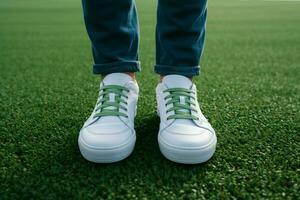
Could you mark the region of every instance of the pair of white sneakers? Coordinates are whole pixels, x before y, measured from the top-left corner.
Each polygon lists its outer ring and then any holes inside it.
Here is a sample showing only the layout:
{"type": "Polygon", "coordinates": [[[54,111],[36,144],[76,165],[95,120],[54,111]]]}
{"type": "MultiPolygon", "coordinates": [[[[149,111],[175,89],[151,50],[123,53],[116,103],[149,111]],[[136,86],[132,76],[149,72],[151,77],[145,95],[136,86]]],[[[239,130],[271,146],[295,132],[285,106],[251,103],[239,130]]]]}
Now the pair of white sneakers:
{"type": "MultiPolygon", "coordinates": [[[[169,75],[164,77],[161,83],[159,83],[156,89],[157,111],[161,121],[158,136],[159,147],[163,155],[168,159],[177,163],[192,164],[202,163],[210,159],[213,155],[215,151],[217,140],[215,132],[201,111],[197,99],[196,87],[189,78],[178,75],[169,75]]],[[[134,120],[136,113],[139,89],[137,82],[128,75],[124,73],[113,73],[106,76],[101,83],[98,100],[94,109],[91,115],[87,120],[80,131],[78,142],[81,153],[84,158],[92,162],[101,163],[110,163],[119,161],[124,159],[130,155],[135,147],[136,135],[134,127],[134,120]]]]}

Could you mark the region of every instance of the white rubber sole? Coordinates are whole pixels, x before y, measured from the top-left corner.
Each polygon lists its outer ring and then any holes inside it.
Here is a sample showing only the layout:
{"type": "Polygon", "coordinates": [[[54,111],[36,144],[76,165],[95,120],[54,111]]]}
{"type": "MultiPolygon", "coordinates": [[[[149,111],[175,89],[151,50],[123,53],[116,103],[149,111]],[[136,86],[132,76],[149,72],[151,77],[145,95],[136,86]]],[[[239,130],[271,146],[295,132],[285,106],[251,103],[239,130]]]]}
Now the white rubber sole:
{"type": "Polygon", "coordinates": [[[161,152],[167,159],[177,163],[186,164],[198,164],[203,163],[209,160],[214,154],[216,148],[217,140],[218,139],[215,139],[210,143],[204,147],[195,148],[191,149],[173,146],[170,145],[165,142],[158,135],[158,139],[159,147],[161,152]]]}
{"type": "Polygon", "coordinates": [[[112,163],[120,161],[128,157],[132,152],[134,148],[136,139],[136,135],[134,133],[133,136],[125,143],[117,147],[111,149],[98,147],[97,148],[87,145],[83,140],[79,134],[78,142],[79,148],[82,155],[85,159],[91,162],[98,163],[112,163]]]}

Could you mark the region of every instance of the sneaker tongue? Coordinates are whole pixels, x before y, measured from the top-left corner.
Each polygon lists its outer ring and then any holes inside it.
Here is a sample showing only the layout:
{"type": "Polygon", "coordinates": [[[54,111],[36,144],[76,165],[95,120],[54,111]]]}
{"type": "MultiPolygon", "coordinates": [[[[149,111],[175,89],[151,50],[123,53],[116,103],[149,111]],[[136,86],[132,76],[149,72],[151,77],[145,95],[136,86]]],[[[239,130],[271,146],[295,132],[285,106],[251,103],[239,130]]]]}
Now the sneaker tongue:
{"type": "MultiPolygon", "coordinates": [[[[125,86],[128,82],[133,80],[132,77],[124,73],[113,73],[106,75],[102,81],[103,85],[114,85],[125,86]]],[[[114,116],[103,116],[105,117],[101,117],[101,121],[104,121],[108,119],[111,120],[115,121],[119,121],[118,117],[114,116]]],[[[109,94],[107,94],[109,99],[109,101],[114,102],[115,100],[115,94],[111,93],[109,94]]],[[[109,110],[113,110],[116,108],[112,106],[110,106],[104,109],[109,110]]]]}
{"type": "Polygon", "coordinates": [[[192,81],[188,78],[184,76],[178,75],[168,75],[164,77],[162,81],[163,84],[166,85],[167,88],[181,88],[190,89],[192,86],[192,81]]]}
{"type": "MultiPolygon", "coordinates": [[[[162,83],[168,88],[180,88],[191,89],[192,85],[193,85],[192,81],[188,78],[184,76],[178,75],[168,75],[163,78],[162,83]]],[[[191,120],[181,119],[176,119],[177,123],[190,124],[194,123],[191,120]]],[[[185,104],[185,98],[184,96],[180,96],[180,102],[181,104],[185,104]]],[[[189,112],[189,111],[185,109],[181,109],[178,111],[185,112],[189,112]]]]}
{"type": "Polygon", "coordinates": [[[112,73],[107,75],[106,75],[103,80],[104,85],[118,85],[123,86],[127,83],[133,79],[128,75],[124,73],[112,73]]]}

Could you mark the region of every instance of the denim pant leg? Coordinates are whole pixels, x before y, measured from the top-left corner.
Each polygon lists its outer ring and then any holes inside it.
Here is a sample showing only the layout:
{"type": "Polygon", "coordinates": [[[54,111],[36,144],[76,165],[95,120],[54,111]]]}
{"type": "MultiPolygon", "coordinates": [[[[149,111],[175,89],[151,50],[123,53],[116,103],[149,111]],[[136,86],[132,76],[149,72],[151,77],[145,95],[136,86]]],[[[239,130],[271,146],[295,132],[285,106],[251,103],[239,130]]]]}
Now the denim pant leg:
{"type": "Polygon", "coordinates": [[[135,72],[140,70],[140,64],[138,60],[138,47],[139,35],[137,15],[135,4],[134,0],[82,0],[83,6],[84,17],[87,31],[91,41],[94,61],[93,72],[96,74],[106,74],[116,72],[135,72]]]}
{"type": "Polygon", "coordinates": [[[207,12],[207,0],[159,0],[157,14],[156,41],[156,62],[155,71],[159,74],[163,75],[174,74],[184,75],[190,77],[199,74],[200,66],[199,67],[200,58],[202,54],[204,45],[205,31],[207,12]]]}

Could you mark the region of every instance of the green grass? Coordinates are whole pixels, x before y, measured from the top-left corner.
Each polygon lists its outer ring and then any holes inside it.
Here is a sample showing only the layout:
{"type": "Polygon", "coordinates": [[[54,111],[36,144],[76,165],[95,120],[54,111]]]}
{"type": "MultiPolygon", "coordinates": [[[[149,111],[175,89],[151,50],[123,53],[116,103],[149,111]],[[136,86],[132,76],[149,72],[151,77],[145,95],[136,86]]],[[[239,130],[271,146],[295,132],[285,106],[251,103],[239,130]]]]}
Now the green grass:
{"type": "Polygon", "coordinates": [[[159,151],[156,137],[159,124],[159,120],[155,113],[155,96],[154,90],[158,77],[153,73],[154,51],[155,6],[154,1],[140,0],[138,4],[141,26],[141,39],[140,52],[143,70],[138,76],[141,92],[136,121],[137,141],[134,153],[127,159],[119,163],[107,165],[92,164],[83,159],[77,146],[78,133],[83,123],[92,110],[97,96],[99,77],[92,75],[90,46],[83,23],[80,1],[60,0],[39,1],[35,0],[0,0],[0,199],[183,199],[299,199],[300,169],[300,36],[300,2],[279,2],[223,0],[210,1],[206,47],[202,62],[202,75],[195,79],[198,89],[202,109],[216,130],[218,138],[216,155],[206,164],[190,166],[179,165],[166,160],[159,151]]]}

